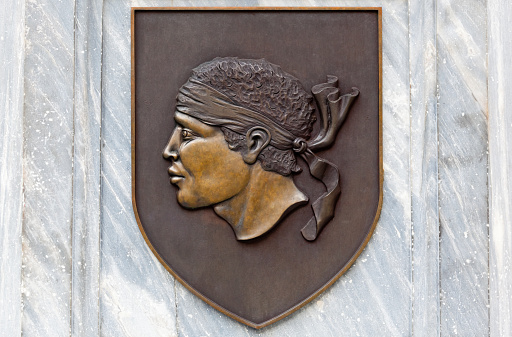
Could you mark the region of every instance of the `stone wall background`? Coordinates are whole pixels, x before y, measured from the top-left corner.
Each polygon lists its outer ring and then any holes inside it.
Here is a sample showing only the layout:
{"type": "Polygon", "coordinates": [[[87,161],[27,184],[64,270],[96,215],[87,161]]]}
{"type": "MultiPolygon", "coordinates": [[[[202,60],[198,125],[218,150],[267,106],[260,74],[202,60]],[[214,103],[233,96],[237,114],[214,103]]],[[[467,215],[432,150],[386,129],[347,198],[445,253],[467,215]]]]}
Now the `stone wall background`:
{"type": "Polygon", "coordinates": [[[274,1],[47,0],[4,0],[0,18],[0,336],[455,336],[512,336],[512,48],[512,4],[506,0],[407,0],[274,1]],[[224,316],[191,294],[165,271],[146,245],[138,229],[131,206],[130,61],[130,6],[236,6],[377,6],[383,8],[383,61],[384,203],[376,232],[354,266],[322,295],[296,313],[262,330],[252,329],[224,316]]]}

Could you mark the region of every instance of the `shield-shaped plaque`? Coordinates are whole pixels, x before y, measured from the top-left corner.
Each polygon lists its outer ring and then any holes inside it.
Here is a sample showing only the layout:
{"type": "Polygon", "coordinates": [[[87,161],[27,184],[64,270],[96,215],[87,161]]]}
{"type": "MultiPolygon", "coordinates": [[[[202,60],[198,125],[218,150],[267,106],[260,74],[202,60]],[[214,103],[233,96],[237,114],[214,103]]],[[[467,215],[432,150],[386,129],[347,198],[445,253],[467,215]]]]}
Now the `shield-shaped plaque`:
{"type": "Polygon", "coordinates": [[[219,8],[133,8],[132,13],[132,162],[133,206],[140,229],[148,245],[166,269],[193,293],[221,312],[252,327],[260,328],[283,318],[307,303],[331,285],[350,267],[369,241],[377,222],[382,201],[381,70],[381,10],[377,8],[316,8],[308,9],[274,8],[225,9],[219,8]]]}

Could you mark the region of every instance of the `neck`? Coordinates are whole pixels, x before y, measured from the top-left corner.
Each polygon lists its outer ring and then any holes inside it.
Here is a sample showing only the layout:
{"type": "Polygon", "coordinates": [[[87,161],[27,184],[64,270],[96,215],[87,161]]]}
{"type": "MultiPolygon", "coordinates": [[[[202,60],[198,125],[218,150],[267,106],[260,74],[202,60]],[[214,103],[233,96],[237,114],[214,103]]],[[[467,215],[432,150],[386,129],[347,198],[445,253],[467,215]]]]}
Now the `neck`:
{"type": "Polygon", "coordinates": [[[231,225],[238,240],[247,240],[260,236],[269,230],[285,216],[290,211],[302,204],[306,203],[308,200],[307,196],[296,187],[291,176],[287,177],[271,172],[263,170],[258,162],[257,163],[251,167],[251,177],[247,186],[238,194],[232,198],[216,205],[214,211],[231,225]]]}

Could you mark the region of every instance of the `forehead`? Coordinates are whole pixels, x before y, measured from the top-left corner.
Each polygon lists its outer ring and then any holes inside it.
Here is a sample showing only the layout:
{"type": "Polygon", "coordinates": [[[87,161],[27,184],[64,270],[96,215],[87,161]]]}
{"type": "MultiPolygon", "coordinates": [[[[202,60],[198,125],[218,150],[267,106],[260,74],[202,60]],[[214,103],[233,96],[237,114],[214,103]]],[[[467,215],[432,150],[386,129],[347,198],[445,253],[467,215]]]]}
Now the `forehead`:
{"type": "Polygon", "coordinates": [[[201,133],[208,134],[214,132],[219,128],[210,126],[193,117],[183,113],[176,111],[174,115],[174,119],[176,123],[182,126],[201,133]]]}

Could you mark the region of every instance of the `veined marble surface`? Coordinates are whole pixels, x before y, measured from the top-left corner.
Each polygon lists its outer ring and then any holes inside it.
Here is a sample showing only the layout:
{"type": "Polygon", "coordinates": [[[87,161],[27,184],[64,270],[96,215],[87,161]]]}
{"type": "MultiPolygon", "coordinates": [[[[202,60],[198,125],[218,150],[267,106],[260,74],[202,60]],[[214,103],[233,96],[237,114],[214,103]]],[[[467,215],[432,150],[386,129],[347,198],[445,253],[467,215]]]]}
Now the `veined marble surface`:
{"type": "Polygon", "coordinates": [[[509,47],[512,42],[512,2],[489,0],[487,4],[488,21],[487,25],[488,35],[488,105],[489,127],[489,209],[490,241],[489,252],[490,280],[490,335],[495,336],[512,336],[512,330],[512,98],[510,94],[512,87],[512,52],[509,47]]]}
{"type": "Polygon", "coordinates": [[[512,66],[510,56],[512,6],[507,0],[446,0],[278,1],[42,0],[9,0],[0,10],[0,326],[0,336],[270,336],[512,336],[512,119],[512,66]],[[233,6],[374,6],[383,8],[383,79],[384,203],[376,232],[355,264],[333,286],[301,310],[262,330],[251,329],[229,318],[202,302],[172,278],[151,253],[138,229],[131,205],[130,6],[233,6]]]}
{"type": "Polygon", "coordinates": [[[40,335],[65,336],[70,334],[72,249],[73,188],[74,100],[74,0],[56,2],[49,0],[25,2],[24,116],[24,140],[23,157],[23,191],[22,252],[22,276],[21,280],[23,305],[21,327],[23,334],[36,336],[40,335]]]}
{"type": "Polygon", "coordinates": [[[23,131],[24,75],[25,41],[24,37],[25,29],[24,25],[25,9],[24,3],[20,4],[15,0],[8,0],[3,5],[4,10],[0,10],[0,178],[0,328],[0,336],[16,336],[21,334],[21,286],[22,248],[21,241],[23,202],[23,192],[22,188],[23,180],[23,131]]]}

